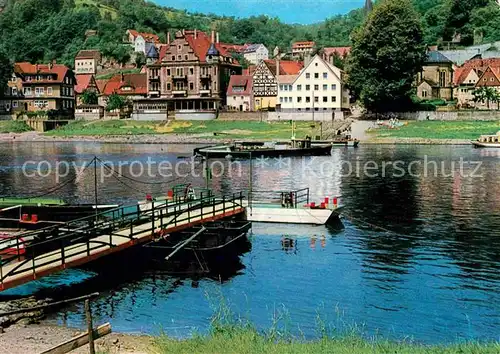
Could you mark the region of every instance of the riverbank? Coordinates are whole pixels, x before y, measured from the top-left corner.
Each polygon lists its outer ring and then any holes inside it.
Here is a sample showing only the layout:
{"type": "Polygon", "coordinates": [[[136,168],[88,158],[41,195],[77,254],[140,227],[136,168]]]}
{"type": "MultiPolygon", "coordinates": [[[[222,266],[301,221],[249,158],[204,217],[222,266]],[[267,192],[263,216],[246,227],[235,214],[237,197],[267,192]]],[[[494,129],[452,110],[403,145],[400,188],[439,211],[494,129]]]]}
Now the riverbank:
{"type": "MultiPolygon", "coordinates": [[[[113,333],[95,342],[97,353],[115,354],[119,353],[152,354],[174,353],[185,354],[197,353],[216,354],[246,354],[260,353],[285,354],[293,353],[302,354],[314,353],[357,354],[377,354],[387,353],[410,354],[460,354],[464,353],[473,354],[495,354],[500,352],[500,343],[481,344],[477,343],[469,343],[429,346],[408,342],[397,342],[380,339],[367,340],[353,335],[347,335],[343,337],[326,337],[313,341],[304,341],[279,337],[280,332],[266,334],[260,333],[249,327],[221,327],[207,336],[196,336],[190,339],[179,340],[162,335],[158,337],[113,333]]],[[[60,326],[38,325],[21,326],[17,325],[7,328],[0,336],[3,351],[10,354],[24,354],[39,353],[84,332],[74,329],[60,326]]],[[[88,353],[88,346],[84,346],[71,353],[80,354],[88,353]]]]}

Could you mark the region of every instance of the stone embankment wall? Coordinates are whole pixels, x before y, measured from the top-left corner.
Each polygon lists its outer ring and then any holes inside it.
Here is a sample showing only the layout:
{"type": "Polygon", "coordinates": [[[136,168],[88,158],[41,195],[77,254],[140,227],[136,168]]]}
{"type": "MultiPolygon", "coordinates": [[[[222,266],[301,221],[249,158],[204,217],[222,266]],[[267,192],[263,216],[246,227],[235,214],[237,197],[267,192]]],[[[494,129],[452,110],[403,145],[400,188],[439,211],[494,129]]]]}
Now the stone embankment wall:
{"type": "Polygon", "coordinates": [[[450,111],[446,112],[430,111],[404,112],[397,112],[381,114],[376,114],[372,113],[363,115],[360,119],[373,120],[379,119],[382,120],[393,118],[397,118],[403,120],[431,120],[454,121],[477,121],[500,120],[500,111],[487,111],[461,110],[459,111],[450,111]]]}
{"type": "Polygon", "coordinates": [[[328,112],[306,112],[220,112],[218,118],[220,120],[241,120],[264,121],[277,121],[281,120],[286,121],[290,120],[303,121],[321,121],[328,122],[340,120],[344,120],[345,118],[344,112],[338,111],[333,112],[328,112]]]}

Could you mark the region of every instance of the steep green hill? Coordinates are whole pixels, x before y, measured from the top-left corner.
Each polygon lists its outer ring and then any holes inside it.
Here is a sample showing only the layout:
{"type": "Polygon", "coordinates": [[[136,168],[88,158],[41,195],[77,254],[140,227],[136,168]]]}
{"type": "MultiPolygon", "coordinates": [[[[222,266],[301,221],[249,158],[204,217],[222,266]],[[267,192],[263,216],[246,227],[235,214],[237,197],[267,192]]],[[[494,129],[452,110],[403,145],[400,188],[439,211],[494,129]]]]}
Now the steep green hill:
{"type": "MultiPolygon", "coordinates": [[[[239,19],[208,14],[189,13],[185,11],[163,7],[141,0],[0,0],[0,5],[4,7],[0,15],[0,50],[13,60],[38,62],[55,60],[72,66],[74,56],[81,49],[100,49],[104,55],[113,57],[120,61],[126,61],[129,57],[128,48],[121,45],[122,36],[128,28],[157,33],[164,39],[167,31],[173,31],[184,28],[195,28],[206,31],[219,30],[221,41],[236,43],[263,43],[271,50],[277,45],[286,50],[294,40],[315,40],[319,47],[345,45],[349,45],[351,32],[362,23],[365,16],[363,9],[354,10],[347,14],[333,17],[314,25],[293,25],[282,23],[279,19],[262,16],[239,19]],[[85,32],[89,29],[98,30],[98,36],[86,39],[85,32]]],[[[425,39],[428,44],[435,44],[442,38],[448,41],[455,33],[460,33],[464,44],[469,44],[475,31],[483,34],[485,41],[500,40],[500,7],[492,0],[413,0],[422,17],[422,23],[426,34],[425,39]]]]}

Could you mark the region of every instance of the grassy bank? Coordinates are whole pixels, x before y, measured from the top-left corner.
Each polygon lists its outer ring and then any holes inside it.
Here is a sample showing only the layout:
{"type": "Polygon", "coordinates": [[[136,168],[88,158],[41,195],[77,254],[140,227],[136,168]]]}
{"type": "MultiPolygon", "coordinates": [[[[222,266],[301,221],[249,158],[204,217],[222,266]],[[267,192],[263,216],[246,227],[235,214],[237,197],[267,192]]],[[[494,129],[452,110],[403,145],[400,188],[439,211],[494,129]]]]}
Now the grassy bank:
{"type": "Polygon", "coordinates": [[[372,138],[411,138],[434,139],[464,139],[468,140],[475,139],[484,134],[494,134],[500,130],[500,121],[408,121],[406,125],[397,128],[391,129],[384,127],[370,131],[369,133],[372,138]]]}
{"type": "MultiPolygon", "coordinates": [[[[63,137],[82,136],[111,136],[130,135],[153,134],[177,134],[203,136],[207,136],[224,139],[259,139],[263,140],[284,139],[290,139],[292,131],[290,122],[273,122],[273,123],[254,121],[173,121],[167,125],[163,122],[134,121],[130,120],[114,120],[112,121],[97,121],[93,122],[77,121],[52,131],[46,133],[47,135],[63,137]]],[[[306,122],[300,122],[296,124],[296,137],[317,134],[318,127],[306,122]]]]}
{"type": "Polygon", "coordinates": [[[16,121],[9,120],[5,121],[0,121],[0,133],[19,133],[31,131],[33,130],[24,122],[22,121],[16,121]]]}
{"type": "Polygon", "coordinates": [[[380,353],[417,354],[479,354],[500,353],[500,344],[496,343],[490,344],[467,343],[447,346],[427,346],[405,342],[400,343],[383,340],[366,340],[356,336],[347,336],[339,338],[325,337],[319,340],[309,342],[287,339],[276,339],[271,336],[259,333],[252,328],[244,327],[225,327],[217,330],[206,336],[198,336],[192,339],[184,340],[177,340],[162,336],[157,339],[153,352],[164,353],[205,353],[230,354],[237,353],[242,354],[246,353],[250,354],[257,353],[289,354],[293,353],[302,354],[316,353],[355,354],[376,354],[380,353]]]}

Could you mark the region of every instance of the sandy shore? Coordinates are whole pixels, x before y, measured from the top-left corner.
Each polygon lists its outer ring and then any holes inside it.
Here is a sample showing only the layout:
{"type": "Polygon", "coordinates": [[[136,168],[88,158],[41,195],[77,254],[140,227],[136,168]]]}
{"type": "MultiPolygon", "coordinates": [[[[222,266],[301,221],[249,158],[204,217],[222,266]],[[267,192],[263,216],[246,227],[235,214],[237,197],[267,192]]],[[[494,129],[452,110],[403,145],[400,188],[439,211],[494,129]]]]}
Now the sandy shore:
{"type": "MultiPolygon", "coordinates": [[[[167,134],[145,135],[96,136],[77,136],[69,137],[49,136],[34,132],[29,132],[25,133],[16,133],[0,134],[0,142],[41,142],[46,143],[69,142],[93,142],[122,144],[211,144],[222,143],[231,141],[231,139],[217,138],[207,134],[167,134]]],[[[360,139],[362,144],[387,144],[391,145],[400,144],[429,145],[470,145],[470,141],[463,139],[438,139],[416,138],[374,138],[364,134],[360,139]]]]}
{"type": "MultiPolygon", "coordinates": [[[[59,326],[39,325],[21,325],[17,324],[4,329],[4,333],[0,333],[0,352],[12,354],[34,354],[42,352],[83,333],[78,330],[59,326]]],[[[114,333],[100,339],[95,342],[96,352],[113,354],[118,353],[155,353],[155,349],[153,343],[153,338],[148,336],[139,336],[114,333]]],[[[88,353],[88,345],[86,345],[70,353],[82,354],[88,353]]]]}

